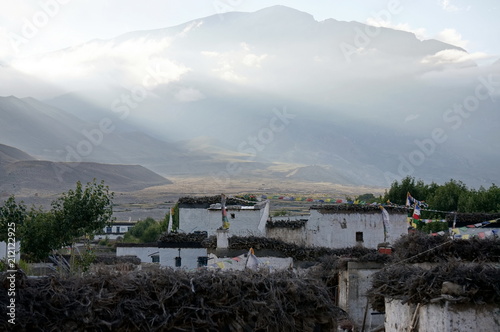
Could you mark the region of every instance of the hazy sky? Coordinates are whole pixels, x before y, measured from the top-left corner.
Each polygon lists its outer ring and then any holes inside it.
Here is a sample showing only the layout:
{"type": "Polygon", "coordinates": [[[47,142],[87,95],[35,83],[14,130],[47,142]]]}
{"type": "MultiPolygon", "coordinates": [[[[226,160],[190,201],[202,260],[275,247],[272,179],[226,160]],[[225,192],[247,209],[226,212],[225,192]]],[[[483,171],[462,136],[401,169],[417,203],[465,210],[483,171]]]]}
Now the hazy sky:
{"type": "Polygon", "coordinates": [[[129,31],[154,29],[174,26],[198,18],[229,11],[239,11],[250,12],[274,5],[280,4],[310,13],[319,21],[329,18],[345,21],[355,21],[392,27],[415,32],[420,39],[434,38],[463,47],[471,53],[485,53],[497,58],[500,54],[500,44],[497,39],[500,34],[500,5],[497,0],[466,1],[462,0],[423,0],[419,1],[399,0],[317,0],[313,1],[283,0],[93,0],[21,0],[0,2],[0,63],[27,56],[77,45],[96,38],[108,39],[129,31]]]}

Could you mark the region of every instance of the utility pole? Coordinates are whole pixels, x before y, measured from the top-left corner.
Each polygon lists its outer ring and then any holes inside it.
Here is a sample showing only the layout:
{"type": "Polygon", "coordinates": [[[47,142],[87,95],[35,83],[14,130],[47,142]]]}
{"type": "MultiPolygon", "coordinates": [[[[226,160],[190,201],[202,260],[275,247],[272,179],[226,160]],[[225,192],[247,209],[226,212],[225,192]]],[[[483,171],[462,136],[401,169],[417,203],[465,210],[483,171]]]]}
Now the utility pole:
{"type": "Polygon", "coordinates": [[[229,229],[230,224],[229,223],[227,216],[226,205],[226,196],[223,194],[221,194],[221,202],[222,220],[222,229],[226,230],[229,229]]]}

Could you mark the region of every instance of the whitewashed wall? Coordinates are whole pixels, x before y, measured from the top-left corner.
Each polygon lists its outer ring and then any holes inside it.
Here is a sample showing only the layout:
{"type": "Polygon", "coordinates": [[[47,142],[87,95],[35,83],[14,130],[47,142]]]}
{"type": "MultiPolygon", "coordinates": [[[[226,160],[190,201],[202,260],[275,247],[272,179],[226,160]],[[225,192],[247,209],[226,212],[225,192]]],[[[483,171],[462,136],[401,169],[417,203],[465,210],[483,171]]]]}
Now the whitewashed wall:
{"type": "Polygon", "coordinates": [[[119,237],[123,237],[128,231],[130,229],[136,224],[134,223],[127,223],[123,224],[114,224],[108,228],[109,227],[104,227],[102,231],[103,234],[99,234],[94,237],[94,239],[98,240],[107,238],[112,240],[116,240],[119,237]]]}
{"type": "MultiPolygon", "coordinates": [[[[222,219],[221,210],[212,210],[201,208],[179,208],[179,226],[181,230],[187,233],[190,233],[194,231],[207,231],[208,235],[215,235],[218,228],[222,226],[222,219]]],[[[263,213],[264,213],[264,209],[244,209],[240,210],[228,210],[228,218],[230,225],[230,231],[231,235],[245,236],[252,235],[264,235],[258,230],[258,226],[263,213]],[[235,217],[234,219],[230,218],[232,213],[234,213],[235,217]]]]}
{"type": "MultiPolygon", "coordinates": [[[[266,228],[266,237],[279,239],[288,243],[293,243],[306,246],[319,246],[333,248],[342,248],[355,246],[357,245],[369,248],[377,248],[378,244],[384,242],[384,230],[382,213],[377,211],[360,213],[336,212],[321,213],[319,210],[313,209],[310,212],[310,216],[304,227],[294,229],[283,227],[266,228]],[[356,242],[356,232],[363,232],[363,242],[356,242]]],[[[408,226],[406,214],[402,213],[389,213],[390,223],[390,232],[387,240],[392,243],[402,235],[408,233],[408,226]]]]}
{"type": "Polygon", "coordinates": [[[136,256],[140,259],[142,263],[152,263],[152,260],[151,255],[157,253],[158,256],[159,254],[159,248],[157,247],[117,247],[116,254],[118,256],[136,256]]]}
{"type": "Polygon", "coordinates": [[[207,248],[181,248],[180,254],[178,248],[159,248],[160,252],[160,265],[163,266],[175,267],[175,257],[181,256],[181,268],[190,269],[194,269],[198,268],[198,257],[203,257],[207,256],[207,248]]]}
{"type": "MultiPolygon", "coordinates": [[[[160,260],[159,264],[162,266],[175,267],[175,257],[179,256],[179,252],[178,248],[169,248],[147,247],[117,247],[116,256],[137,256],[144,263],[152,263],[152,254],[158,255],[160,260]]],[[[194,269],[198,267],[198,257],[203,256],[207,256],[207,248],[181,248],[180,252],[181,262],[181,268],[194,269]]]]}
{"type": "Polygon", "coordinates": [[[290,228],[282,227],[275,227],[273,228],[266,228],[266,237],[271,238],[278,239],[283,241],[287,243],[291,243],[296,244],[300,246],[313,246],[306,242],[306,231],[304,227],[294,229],[290,228]]]}
{"type": "MultiPolygon", "coordinates": [[[[310,217],[306,224],[306,243],[310,245],[334,248],[341,248],[350,247],[358,245],[368,248],[377,248],[378,244],[384,242],[384,230],[382,213],[377,211],[360,213],[349,212],[322,213],[318,210],[312,208],[310,212],[310,217]],[[363,242],[356,242],[356,232],[363,232],[363,242]]],[[[390,217],[391,230],[388,241],[392,243],[403,234],[407,234],[408,230],[407,215],[398,213],[393,214],[389,213],[390,217]]]]}
{"type": "MultiPolygon", "coordinates": [[[[419,332],[455,332],[464,331],[485,332],[500,331],[500,306],[496,305],[484,305],[464,304],[458,305],[446,303],[437,303],[435,304],[428,304],[420,307],[418,314],[418,328],[414,331],[419,332]]],[[[386,307],[385,332],[395,332],[406,331],[410,325],[412,317],[415,311],[416,305],[402,304],[400,300],[386,300],[385,309],[386,307]]]]}

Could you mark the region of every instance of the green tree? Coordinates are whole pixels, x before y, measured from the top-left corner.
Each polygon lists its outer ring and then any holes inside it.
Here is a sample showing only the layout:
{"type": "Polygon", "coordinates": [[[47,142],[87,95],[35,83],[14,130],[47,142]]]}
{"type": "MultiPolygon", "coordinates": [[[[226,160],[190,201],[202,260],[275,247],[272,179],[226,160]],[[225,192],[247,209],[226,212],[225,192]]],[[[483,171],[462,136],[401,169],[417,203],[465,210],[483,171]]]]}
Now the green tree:
{"type": "Polygon", "coordinates": [[[179,215],[179,207],[178,203],[176,204],[175,204],[173,208],[174,212],[172,216],[172,224],[173,222],[172,228],[174,231],[178,230],[180,226],[179,215]]]}
{"type": "Polygon", "coordinates": [[[28,213],[23,226],[20,231],[22,252],[30,257],[31,260],[36,261],[43,260],[50,254],[52,250],[61,248],[61,241],[59,237],[60,231],[58,225],[57,225],[52,211],[47,212],[43,211],[39,208],[37,209],[33,207],[28,213]]]}
{"type": "MultiPolygon", "coordinates": [[[[26,213],[26,208],[22,203],[17,204],[13,196],[8,199],[0,209],[0,222],[2,226],[12,222],[16,222],[16,228],[23,252],[27,254],[34,260],[40,260],[46,258],[52,250],[59,249],[64,246],[71,245],[79,238],[85,236],[89,239],[102,230],[110,222],[112,213],[112,203],[113,193],[109,193],[109,189],[102,181],[99,185],[94,180],[83,188],[81,183],[77,182],[75,190],[70,190],[52,203],[52,209],[48,211],[32,207],[30,211],[26,213]]],[[[3,232],[0,232],[3,237],[3,232]]]]}
{"type": "MultiPolygon", "coordinates": [[[[467,195],[469,192],[467,188],[463,182],[451,179],[451,180],[443,185],[438,187],[434,193],[427,199],[427,203],[434,209],[444,211],[459,211],[458,206],[461,195],[467,195]]],[[[459,212],[465,212],[464,210],[459,212]]]]}
{"type": "Polygon", "coordinates": [[[95,180],[88,183],[84,189],[80,181],[77,182],[75,190],[70,190],[52,203],[52,210],[57,224],[60,231],[58,235],[62,246],[72,244],[78,238],[85,236],[90,239],[111,223],[112,209],[112,201],[114,193],[109,191],[109,187],[104,185],[104,181],[98,184],[95,180]]]}
{"type": "Polygon", "coordinates": [[[153,242],[157,241],[159,237],[162,232],[162,223],[155,221],[153,218],[149,217],[141,221],[140,221],[135,225],[125,234],[124,239],[125,242],[140,243],[144,243],[153,242]]]}
{"type": "Polygon", "coordinates": [[[439,186],[439,185],[433,182],[430,185],[426,184],[421,180],[416,181],[414,177],[407,176],[401,180],[401,184],[397,181],[393,182],[390,189],[385,192],[384,199],[383,199],[385,203],[388,200],[393,203],[401,205],[405,205],[406,201],[408,191],[413,197],[421,201],[427,201],[427,199],[433,195],[439,186]]]}
{"type": "Polygon", "coordinates": [[[158,239],[161,233],[160,227],[160,223],[156,222],[155,223],[149,226],[145,231],[141,239],[144,243],[156,242],[158,239]]]}
{"type": "Polygon", "coordinates": [[[467,193],[462,194],[459,199],[458,208],[460,211],[475,212],[479,212],[492,213],[500,211],[500,188],[493,184],[487,190],[482,186],[477,190],[471,190],[467,193]]]}
{"type": "Polygon", "coordinates": [[[23,225],[27,215],[26,207],[23,202],[17,203],[14,196],[12,194],[4,203],[0,208],[0,225],[1,229],[0,234],[0,241],[7,242],[8,236],[7,230],[14,225],[17,235],[23,225]]]}
{"type": "Polygon", "coordinates": [[[375,197],[372,193],[366,193],[356,197],[355,200],[362,202],[369,203],[380,202],[381,198],[380,196],[379,198],[375,197]]]}

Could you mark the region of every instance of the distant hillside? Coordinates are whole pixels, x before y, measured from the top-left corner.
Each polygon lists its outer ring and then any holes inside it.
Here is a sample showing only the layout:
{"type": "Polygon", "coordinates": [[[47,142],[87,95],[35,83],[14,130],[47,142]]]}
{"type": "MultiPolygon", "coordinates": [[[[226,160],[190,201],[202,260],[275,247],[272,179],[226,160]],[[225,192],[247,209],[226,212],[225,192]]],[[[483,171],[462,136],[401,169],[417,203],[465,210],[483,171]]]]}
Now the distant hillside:
{"type": "Polygon", "coordinates": [[[104,180],[105,184],[115,191],[129,191],[140,190],[148,187],[169,184],[173,182],[140,165],[120,165],[93,163],[89,162],[75,163],[56,162],[36,160],[27,154],[17,149],[4,145],[0,145],[0,192],[4,194],[14,194],[22,190],[29,190],[59,193],[74,187],[77,181],[84,183],[91,182],[94,178],[98,181],[104,180]]]}
{"type": "Polygon", "coordinates": [[[10,146],[2,144],[0,144],[0,164],[9,163],[18,161],[31,160],[35,160],[35,158],[34,158],[28,154],[20,150],[10,146]]]}

